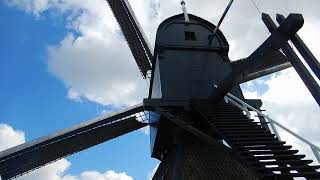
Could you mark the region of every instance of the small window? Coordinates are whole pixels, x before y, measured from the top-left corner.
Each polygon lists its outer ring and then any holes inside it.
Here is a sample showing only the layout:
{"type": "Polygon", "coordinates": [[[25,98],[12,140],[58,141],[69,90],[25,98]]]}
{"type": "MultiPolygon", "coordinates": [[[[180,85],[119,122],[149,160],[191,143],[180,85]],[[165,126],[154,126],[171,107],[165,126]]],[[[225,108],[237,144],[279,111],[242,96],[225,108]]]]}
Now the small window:
{"type": "Polygon", "coordinates": [[[185,31],[185,40],[194,41],[196,41],[196,37],[195,32],[187,31],[185,31]]]}

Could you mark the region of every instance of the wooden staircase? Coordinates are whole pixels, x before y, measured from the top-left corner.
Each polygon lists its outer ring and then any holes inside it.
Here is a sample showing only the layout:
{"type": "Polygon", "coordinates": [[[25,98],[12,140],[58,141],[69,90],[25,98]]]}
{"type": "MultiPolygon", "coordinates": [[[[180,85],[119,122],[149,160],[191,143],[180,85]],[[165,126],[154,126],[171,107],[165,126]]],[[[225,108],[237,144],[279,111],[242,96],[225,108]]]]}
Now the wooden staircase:
{"type": "Polygon", "coordinates": [[[307,179],[320,179],[320,174],[317,170],[320,166],[309,165],[314,161],[310,160],[304,160],[305,155],[299,155],[297,150],[292,150],[292,146],[288,145],[284,141],[280,141],[268,130],[262,126],[262,124],[253,120],[248,118],[241,110],[229,104],[223,103],[216,105],[202,102],[200,103],[196,103],[193,107],[202,117],[206,119],[217,132],[239,156],[241,160],[249,166],[253,168],[257,173],[261,175],[262,179],[279,179],[283,180],[292,179],[298,177],[303,177],[307,179]]]}

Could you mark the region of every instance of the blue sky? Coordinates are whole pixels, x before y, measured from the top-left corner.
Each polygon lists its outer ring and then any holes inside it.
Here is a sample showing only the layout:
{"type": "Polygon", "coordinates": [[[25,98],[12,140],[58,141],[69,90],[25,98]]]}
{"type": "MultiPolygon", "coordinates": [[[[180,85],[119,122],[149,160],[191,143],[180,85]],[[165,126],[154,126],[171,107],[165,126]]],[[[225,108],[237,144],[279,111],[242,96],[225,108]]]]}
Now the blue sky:
{"type": "MultiPolygon", "coordinates": [[[[0,35],[1,40],[0,45],[0,89],[0,130],[2,124],[6,124],[25,133],[27,141],[55,132],[100,115],[104,111],[112,111],[140,102],[147,92],[146,82],[142,80],[138,69],[123,38],[119,34],[119,28],[108,7],[105,0],[70,0],[66,1],[46,0],[5,0],[0,2],[0,18],[1,22],[0,35]]],[[[291,69],[243,85],[244,94],[248,97],[262,99],[267,113],[283,124],[315,143],[320,143],[318,117],[320,110],[295,72],[291,69]]],[[[72,164],[69,170],[63,169],[63,173],[78,176],[85,171],[97,171],[103,173],[110,169],[119,172],[124,172],[136,179],[147,179],[148,173],[154,169],[159,162],[150,158],[149,137],[139,130],[130,134],[105,143],[67,158],[72,164]]],[[[236,1],[221,28],[230,43],[230,59],[236,59],[246,57],[264,41],[269,34],[251,2],[236,1]]],[[[306,21],[305,26],[299,33],[318,58],[320,58],[318,49],[320,22],[318,18],[320,14],[316,4],[320,5],[318,0],[312,0],[308,3],[297,0],[270,1],[257,0],[260,10],[269,13],[274,17],[275,13],[282,13],[286,15],[290,12],[298,12],[303,13],[306,21]]],[[[157,27],[160,22],[170,16],[181,12],[179,1],[165,0],[129,0],[149,40],[153,44],[157,27]]],[[[227,2],[220,1],[213,4],[211,0],[205,0],[200,4],[198,0],[188,0],[187,5],[188,11],[216,24],[227,2]]],[[[310,154],[302,144],[287,134],[283,134],[285,140],[310,154]]],[[[2,140],[0,131],[0,150],[2,140]]]]}
{"type": "MultiPolygon", "coordinates": [[[[15,8],[10,7],[0,2],[0,20],[3,24],[0,30],[0,52],[1,56],[0,67],[1,94],[0,97],[0,123],[8,124],[25,132],[27,141],[58,131],[97,116],[104,110],[109,110],[108,107],[89,101],[83,99],[80,103],[68,99],[66,86],[58,79],[48,72],[47,59],[47,45],[59,43],[67,33],[63,19],[46,16],[38,19],[15,8]]],[[[137,131],[130,134],[97,146],[68,158],[72,164],[69,173],[76,175],[86,170],[95,170],[103,172],[107,170],[114,170],[117,172],[125,172],[136,179],[146,179],[148,172],[153,170],[157,163],[155,160],[151,160],[149,148],[149,137],[140,131],[137,131]]]]}

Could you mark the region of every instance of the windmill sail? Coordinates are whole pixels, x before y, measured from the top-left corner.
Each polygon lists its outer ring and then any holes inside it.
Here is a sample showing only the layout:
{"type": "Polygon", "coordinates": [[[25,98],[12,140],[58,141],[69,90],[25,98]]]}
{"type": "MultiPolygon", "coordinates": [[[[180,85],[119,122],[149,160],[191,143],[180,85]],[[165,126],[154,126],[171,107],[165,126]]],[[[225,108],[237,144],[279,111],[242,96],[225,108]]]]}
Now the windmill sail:
{"type": "Polygon", "coordinates": [[[151,69],[151,64],[152,56],[151,47],[147,40],[147,39],[139,23],[136,18],[132,9],[128,1],[126,0],[106,0],[110,6],[113,13],[117,20],[127,42],[131,51],[140,70],[144,78],[147,78],[147,74],[151,69]]]}
{"type": "Polygon", "coordinates": [[[0,174],[3,180],[9,179],[30,171],[41,167],[49,163],[60,159],[67,156],[86,149],[109,140],[125,134],[143,127],[147,124],[137,121],[137,114],[144,111],[143,105],[137,105],[115,114],[111,115],[104,115],[90,121],[85,122],[55,134],[27,143],[14,147],[0,153],[0,174]]]}
{"type": "MultiPolygon", "coordinates": [[[[283,53],[279,51],[275,52],[270,54],[262,58],[257,62],[257,66],[253,68],[254,67],[249,67],[248,69],[244,70],[242,80],[238,83],[243,83],[249,81],[268,75],[291,67],[293,66],[291,64],[283,53]]],[[[242,60],[234,61],[233,66],[241,66],[241,64],[245,64],[246,62],[246,58],[242,60]]]]}

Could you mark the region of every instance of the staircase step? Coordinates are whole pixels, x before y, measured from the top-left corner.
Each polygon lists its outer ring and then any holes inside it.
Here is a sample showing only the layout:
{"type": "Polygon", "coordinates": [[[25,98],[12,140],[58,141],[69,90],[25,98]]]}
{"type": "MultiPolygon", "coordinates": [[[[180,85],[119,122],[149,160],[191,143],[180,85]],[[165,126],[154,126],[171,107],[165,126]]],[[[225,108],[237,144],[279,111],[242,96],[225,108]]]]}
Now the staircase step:
{"type": "Polygon", "coordinates": [[[270,134],[269,132],[264,129],[251,129],[253,130],[249,129],[235,130],[222,130],[218,129],[221,133],[228,134],[236,134],[234,135],[243,134],[270,134]]]}
{"type": "Polygon", "coordinates": [[[214,113],[205,113],[207,117],[219,117],[232,118],[247,119],[248,117],[247,115],[242,113],[241,111],[241,113],[237,113],[233,114],[230,112],[222,112],[224,113],[220,112],[222,113],[216,112],[212,112],[214,113]]]}
{"type": "Polygon", "coordinates": [[[241,153],[245,155],[249,154],[256,155],[261,155],[266,154],[264,155],[271,154],[289,154],[293,155],[299,152],[298,150],[275,150],[271,151],[267,150],[260,150],[256,151],[249,151],[243,152],[241,153]]]}
{"type": "MultiPolygon", "coordinates": [[[[257,164],[261,165],[259,164],[268,165],[281,165],[285,164],[294,165],[309,164],[310,164],[314,161],[312,160],[278,160],[276,161],[261,161],[257,164]]],[[[252,163],[255,164],[257,163],[252,163]]]]}
{"type": "Polygon", "coordinates": [[[228,119],[224,118],[218,118],[212,117],[214,118],[208,118],[208,121],[212,123],[235,123],[242,122],[246,122],[250,123],[254,121],[255,120],[250,121],[252,120],[244,119],[238,119],[226,118],[228,119]]]}
{"type": "Polygon", "coordinates": [[[273,145],[269,146],[255,146],[241,147],[237,147],[237,149],[242,150],[240,149],[245,150],[285,150],[290,149],[293,147],[290,145],[273,145]]]}
{"type": "Polygon", "coordinates": [[[251,124],[253,123],[243,124],[216,124],[215,122],[215,126],[218,128],[262,128],[262,127],[261,125],[251,124]]]}
{"type": "Polygon", "coordinates": [[[247,116],[241,112],[238,112],[234,113],[232,109],[231,111],[223,111],[219,112],[219,111],[210,112],[206,112],[204,113],[208,116],[213,116],[228,117],[236,117],[243,118],[247,118],[247,116]]]}
{"type": "Polygon", "coordinates": [[[250,121],[252,120],[244,120],[242,119],[238,120],[222,119],[208,119],[208,122],[214,125],[219,125],[223,124],[228,125],[246,124],[252,124],[254,120],[250,121]]]}
{"type": "Polygon", "coordinates": [[[263,155],[259,156],[255,156],[254,155],[255,159],[262,160],[271,160],[276,159],[276,160],[280,159],[284,159],[284,160],[288,159],[289,160],[293,158],[298,158],[300,159],[305,158],[305,155],[263,155]]]}
{"type": "Polygon", "coordinates": [[[262,127],[258,127],[259,126],[255,127],[238,127],[230,128],[232,127],[228,128],[217,128],[218,130],[222,132],[229,131],[231,132],[236,131],[246,131],[244,132],[249,131],[259,131],[266,132],[266,130],[261,128],[262,127]]]}
{"type": "Polygon", "coordinates": [[[237,117],[244,118],[248,117],[244,114],[245,113],[239,112],[234,113],[232,109],[231,111],[224,111],[218,112],[220,111],[208,112],[204,113],[208,116],[216,116],[231,117],[237,117]]]}
{"type": "Polygon", "coordinates": [[[230,139],[239,138],[237,137],[242,138],[256,138],[254,137],[258,138],[261,137],[263,138],[268,137],[273,138],[276,136],[273,134],[268,133],[266,134],[247,134],[244,133],[240,134],[228,134],[226,135],[226,139],[230,139]]]}
{"type": "Polygon", "coordinates": [[[226,109],[219,108],[221,109],[217,108],[215,109],[205,109],[207,110],[201,109],[208,113],[212,113],[219,112],[222,114],[226,114],[229,115],[231,113],[234,114],[239,114],[243,112],[241,110],[235,111],[235,109],[231,108],[224,108],[226,109]],[[225,113],[227,112],[231,112],[230,113],[225,113]]]}
{"type": "Polygon", "coordinates": [[[257,146],[266,145],[266,146],[271,145],[283,145],[287,143],[284,141],[257,141],[255,142],[232,142],[230,143],[234,146],[255,146],[253,147],[257,146]]]}
{"type": "Polygon", "coordinates": [[[234,114],[238,114],[242,115],[243,113],[243,111],[241,110],[235,110],[231,108],[221,109],[215,108],[217,109],[205,109],[207,110],[201,109],[201,111],[207,114],[217,113],[227,115],[234,114]]]}
{"type": "Polygon", "coordinates": [[[239,109],[232,106],[205,106],[201,105],[197,107],[203,111],[207,111],[222,110],[232,110],[241,112],[242,110],[239,109]]]}
{"type": "Polygon", "coordinates": [[[255,120],[251,120],[253,121],[247,119],[247,118],[231,117],[222,117],[208,116],[208,120],[211,122],[245,122],[245,121],[249,122],[253,122],[255,120]]]}
{"type": "Polygon", "coordinates": [[[303,172],[301,173],[285,173],[277,174],[269,173],[271,174],[267,174],[264,176],[268,178],[273,177],[275,177],[277,179],[289,178],[300,177],[304,177],[308,179],[315,179],[315,178],[319,180],[320,178],[320,173],[318,172],[303,172]]]}
{"type": "Polygon", "coordinates": [[[269,132],[264,129],[254,129],[252,130],[246,130],[248,131],[242,130],[229,130],[231,131],[225,130],[227,131],[221,131],[221,133],[229,134],[233,135],[244,134],[270,134],[270,132],[269,132]]]}
{"type": "Polygon", "coordinates": [[[235,142],[250,141],[248,142],[257,141],[264,141],[268,140],[271,141],[278,140],[277,138],[273,137],[243,137],[245,138],[241,137],[235,137],[231,138],[228,138],[228,141],[235,142]]]}
{"type": "Polygon", "coordinates": [[[221,134],[225,137],[261,137],[270,135],[270,133],[261,131],[246,131],[248,132],[242,131],[236,131],[230,132],[224,131],[226,132],[221,132],[221,134]]]}
{"type": "Polygon", "coordinates": [[[249,125],[253,124],[256,125],[260,125],[260,122],[254,122],[246,120],[242,120],[244,121],[229,122],[227,121],[228,122],[222,121],[218,122],[214,122],[215,125],[249,125]]]}
{"type": "MultiPolygon", "coordinates": [[[[290,171],[295,170],[299,171],[311,169],[320,169],[320,165],[316,165],[312,166],[307,165],[305,166],[298,166],[282,167],[265,167],[269,170],[273,171],[277,171],[290,170],[290,171]]],[[[265,170],[265,168],[259,168],[259,170],[265,170]]]]}

